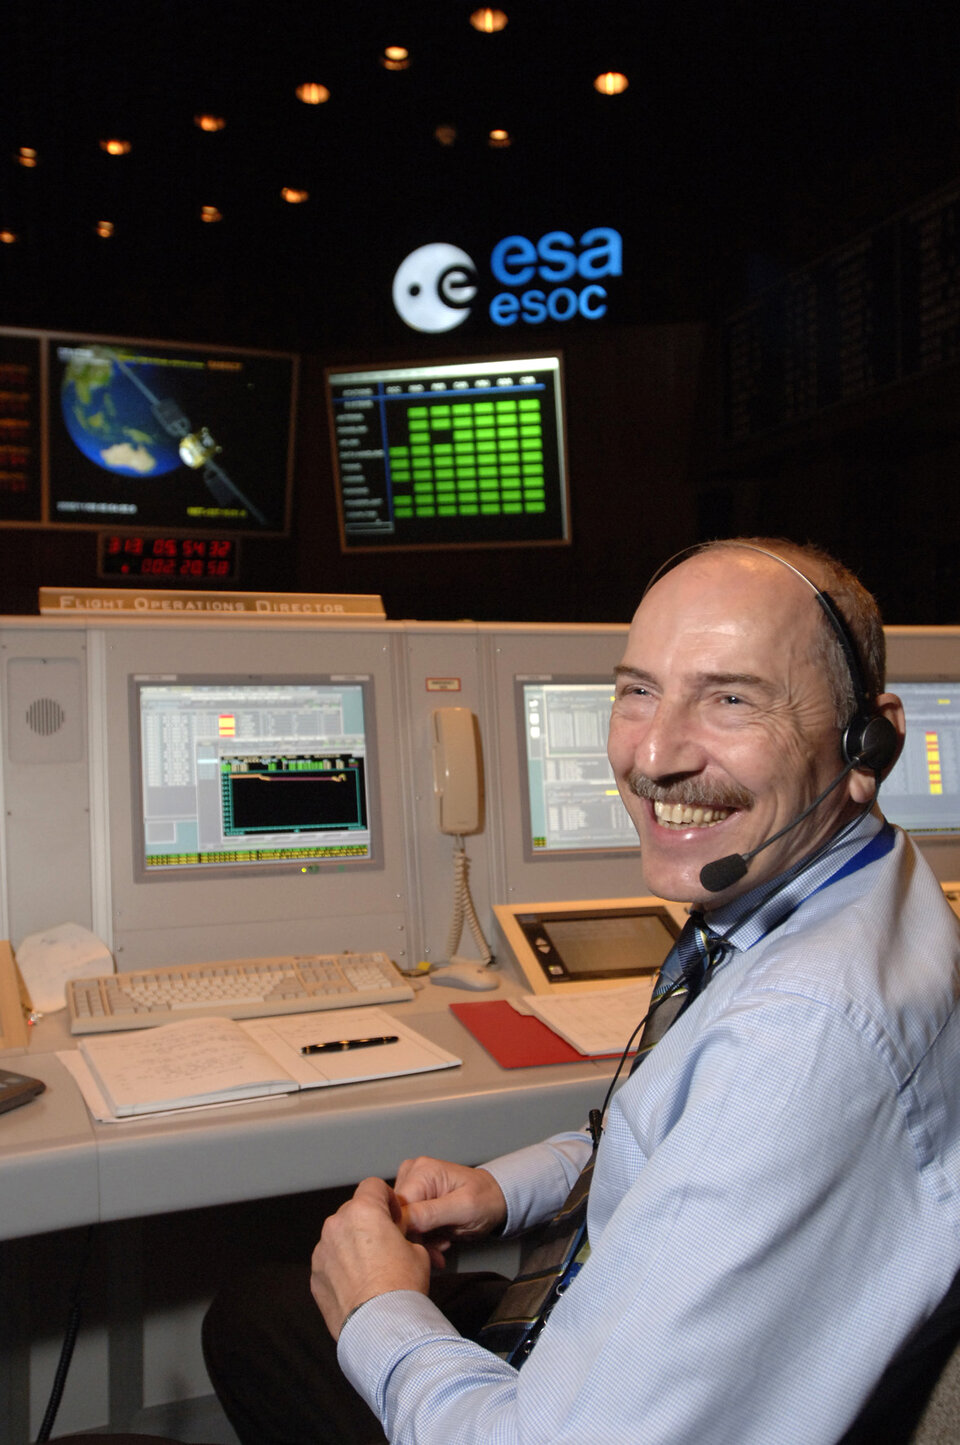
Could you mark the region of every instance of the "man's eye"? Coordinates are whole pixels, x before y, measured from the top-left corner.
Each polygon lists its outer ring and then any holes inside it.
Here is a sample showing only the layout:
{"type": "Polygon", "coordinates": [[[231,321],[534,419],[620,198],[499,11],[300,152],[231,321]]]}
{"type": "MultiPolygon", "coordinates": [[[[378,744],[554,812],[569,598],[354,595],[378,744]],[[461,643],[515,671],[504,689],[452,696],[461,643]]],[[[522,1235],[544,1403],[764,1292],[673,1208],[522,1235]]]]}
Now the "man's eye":
{"type": "Polygon", "coordinates": [[[744,701],[739,695],[729,694],[724,696],[723,701],[727,704],[733,705],[740,704],[744,701]]]}

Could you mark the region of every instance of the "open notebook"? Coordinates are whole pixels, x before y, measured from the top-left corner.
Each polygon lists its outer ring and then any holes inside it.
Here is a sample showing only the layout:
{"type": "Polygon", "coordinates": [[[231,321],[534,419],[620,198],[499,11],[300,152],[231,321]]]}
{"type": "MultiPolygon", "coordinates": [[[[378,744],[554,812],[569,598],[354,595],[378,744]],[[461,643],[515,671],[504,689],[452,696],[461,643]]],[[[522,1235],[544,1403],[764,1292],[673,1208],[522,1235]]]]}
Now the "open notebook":
{"type": "Polygon", "coordinates": [[[220,1018],[191,1019],[142,1031],[84,1037],[77,1050],[59,1055],[75,1077],[94,1116],[104,1121],[157,1112],[251,1099],[263,1096],[448,1068],[461,1064],[459,1060],[381,1009],[367,1007],[239,1021],[220,1018]],[[337,1049],[338,1041],[363,1042],[374,1037],[391,1041],[337,1049]],[[335,1046],[308,1054],[300,1052],[308,1045],[335,1046]]]}

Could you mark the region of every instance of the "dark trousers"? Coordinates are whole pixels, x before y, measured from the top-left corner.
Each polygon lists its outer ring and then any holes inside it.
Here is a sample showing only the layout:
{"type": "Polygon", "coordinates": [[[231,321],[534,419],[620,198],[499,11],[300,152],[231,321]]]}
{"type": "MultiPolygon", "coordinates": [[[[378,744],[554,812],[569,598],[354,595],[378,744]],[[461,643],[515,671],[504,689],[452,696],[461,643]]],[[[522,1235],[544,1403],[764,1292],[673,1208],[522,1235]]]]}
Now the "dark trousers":
{"type": "MultiPolygon", "coordinates": [[[[342,1375],[337,1364],[335,1346],[310,1295],[308,1270],[302,1265],[286,1265],[255,1270],[218,1296],[204,1321],[203,1342],[209,1373],[225,1410],[244,1445],[373,1445],[384,1441],[379,1423],[342,1375]]],[[[884,1373],[870,1399],[838,1445],[907,1445],[938,1377],[960,1339],[960,1273],[940,1306],[884,1373]]],[[[435,1274],[430,1295],[463,1336],[474,1339],[509,1283],[497,1274],[435,1274]]]]}
{"type": "MultiPolygon", "coordinates": [[[[336,1360],[336,1348],[309,1291],[309,1270],[300,1264],[259,1267],[225,1288],[213,1302],[203,1324],[203,1348],[208,1371],[224,1410],[244,1445],[370,1445],[385,1440],[379,1422],[342,1375],[336,1360]]],[[[474,1338],[496,1305],[509,1281],[496,1274],[459,1274],[440,1272],[434,1276],[430,1295],[462,1335],[474,1338]]]]}

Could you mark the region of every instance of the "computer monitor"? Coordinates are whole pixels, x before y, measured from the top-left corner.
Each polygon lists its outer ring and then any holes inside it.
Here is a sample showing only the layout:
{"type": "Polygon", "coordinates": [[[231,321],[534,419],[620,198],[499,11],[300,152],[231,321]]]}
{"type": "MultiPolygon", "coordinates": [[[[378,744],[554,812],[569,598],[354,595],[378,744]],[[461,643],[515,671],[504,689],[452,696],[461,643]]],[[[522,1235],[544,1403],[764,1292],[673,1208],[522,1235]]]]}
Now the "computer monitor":
{"type": "Polygon", "coordinates": [[[497,924],[533,993],[598,990],[623,987],[657,971],[681,931],[683,909],[655,899],[630,898],[506,904],[493,906],[497,924]]]}
{"type": "Polygon", "coordinates": [[[468,359],[457,361],[329,368],[325,372],[341,545],[343,552],[408,548],[558,544],[569,541],[565,435],[561,356],[555,355],[468,359]]]}
{"type": "Polygon", "coordinates": [[[43,513],[43,478],[42,467],[44,451],[41,415],[41,390],[42,360],[40,339],[37,335],[0,329],[0,521],[8,523],[40,523],[43,513]]]}
{"type": "Polygon", "coordinates": [[[520,743],[524,856],[531,861],[562,856],[589,855],[639,847],[636,832],[620,798],[606,752],[607,735],[614,690],[611,679],[553,676],[548,680],[516,678],[516,710],[520,743]]]}
{"type": "Polygon", "coordinates": [[[960,680],[953,681],[892,681],[888,687],[903,700],[907,723],[907,737],[903,753],[883,785],[882,802],[884,815],[919,838],[940,836],[960,840],[960,680]]]}
{"type": "Polygon", "coordinates": [[[941,882],[960,881],[960,627],[947,625],[887,625],[885,629],[887,656],[887,690],[901,697],[906,713],[907,736],[904,752],[882,786],[879,803],[886,817],[908,830],[941,882]]]}
{"type": "Polygon", "coordinates": [[[208,677],[134,677],[131,682],[132,731],[135,741],[133,800],[137,880],[201,876],[212,879],[270,872],[312,872],[379,863],[372,683],[334,678],[208,677]]]}
{"type": "Polygon", "coordinates": [[[109,338],[47,334],[45,346],[48,494],[46,521],[54,525],[149,528],[281,535],[288,532],[298,365],[294,355],[109,338]]]}

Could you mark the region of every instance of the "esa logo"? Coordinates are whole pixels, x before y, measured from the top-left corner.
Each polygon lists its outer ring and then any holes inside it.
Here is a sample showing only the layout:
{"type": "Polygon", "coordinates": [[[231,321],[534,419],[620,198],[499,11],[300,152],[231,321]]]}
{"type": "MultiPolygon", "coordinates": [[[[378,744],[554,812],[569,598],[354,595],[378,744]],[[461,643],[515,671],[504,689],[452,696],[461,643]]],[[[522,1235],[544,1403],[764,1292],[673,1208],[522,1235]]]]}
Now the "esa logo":
{"type": "MultiPolygon", "coordinates": [[[[504,327],[520,323],[535,325],[549,319],[561,323],[578,315],[589,321],[599,319],[607,312],[607,290],[600,280],[622,275],[622,241],[619,232],[603,226],[585,231],[577,242],[568,232],[550,231],[535,243],[521,235],[509,235],[497,243],[490,256],[490,271],[495,284],[511,289],[497,291],[489,303],[489,316],[495,324],[504,327]]],[[[413,329],[434,333],[453,329],[466,319],[479,292],[477,269],[466,251],[446,243],[433,243],[416,249],[400,264],[393,281],[393,303],[402,320],[413,329]]]]}
{"type": "Polygon", "coordinates": [[[395,274],[392,291],[394,306],[403,321],[412,328],[424,332],[436,333],[450,330],[465,321],[477,292],[475,268],[471,258],[459,248],[445,243],[432,243],[419,248],[406,257],[395,274]]]}

